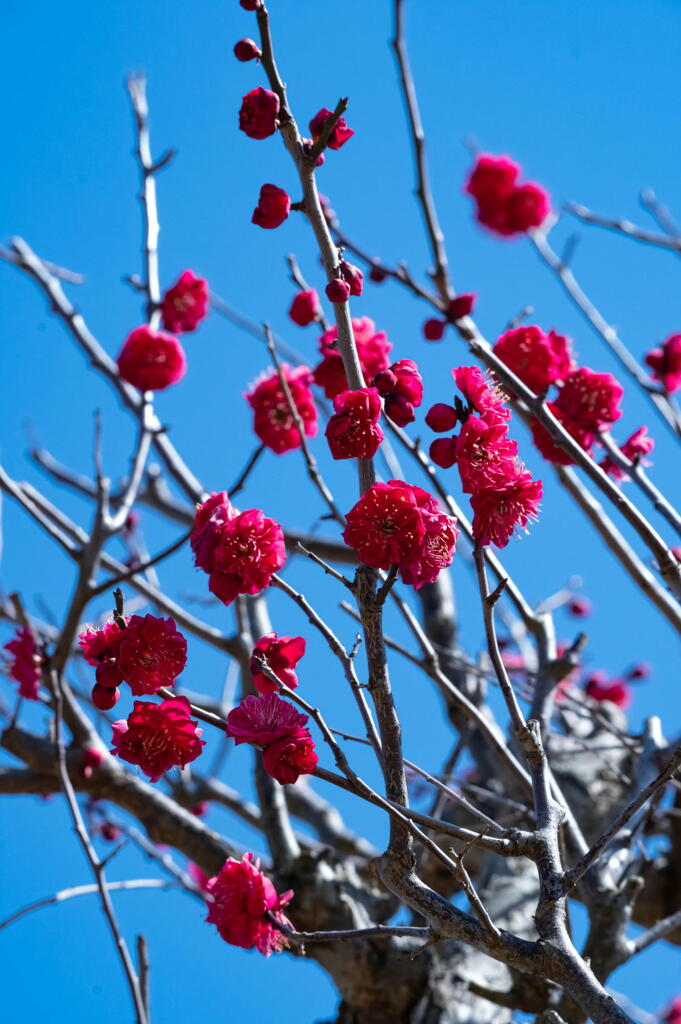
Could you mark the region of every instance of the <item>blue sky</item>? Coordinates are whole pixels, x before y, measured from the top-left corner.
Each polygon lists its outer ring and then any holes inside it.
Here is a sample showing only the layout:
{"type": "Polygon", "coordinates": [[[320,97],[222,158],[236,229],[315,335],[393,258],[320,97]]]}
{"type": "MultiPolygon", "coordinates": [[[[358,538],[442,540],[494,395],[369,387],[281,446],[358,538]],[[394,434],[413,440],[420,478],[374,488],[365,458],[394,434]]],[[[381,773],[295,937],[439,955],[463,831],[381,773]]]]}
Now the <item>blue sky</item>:
{"type": "MultiPolygon", "coordinates": [[[[317,334],[290,325],[285,314],[293,293],[283,259],[293,251],[312,284],[322,283],[310,233],[298,217],[271,233],[249,224],[260,185],[269,180],[295,193],[293,170],[277,138],[255,143],[236,130],[240,96],[264,81],[258,66],[237,64],[230,52],[235,40],[255,33],[254,20],[232,0],[86,3],[4,0],[0,30],[9,42],[1,67],[6,155],[0,166],[0,237],[22,234],[41,255],[87,275],[86,284],[69,292],[111,354],[141,318],[139,299],[121,283],[122,275],[140,270],[140,229],[131,123],[123,82],[130,69],[148,72],[154,152],[175,145],[179,156],[159,180],[162,284],[167,287],[186,266],[207,276],[214,290],[251,317],[266,320],[313,361],[317,334]]],[[[648,184],[679,210],[677,109],[680,8],[672,0],[524,3],[484,0],[472,3],[407,2],[409,45],[426,128],[431,172],[457,290],[479,292],[478,323],[490,339],[527,303],[535,306],[534,322],[572,335],[581,362],[601,371],[617,368],[525,242],[501,243],[478,230],[461,187],[470,160],[462,140],[473,135],[489,152],[509,152],[561,202],[575,199],[607,214],[643,219],[636,196],[648,184]]],[[[301,122],[346,94],[355,138],[320,171],[320,189],[330,196],[348,234],[390,263],[404,257],[417,275],[429,262],[416,203],[402,107],[389,45],[390,5],[386,0],[297,0],[296,5],[271,0],[275,45],[294,111],[301,122]]],[[[91,468],[92,411],[103,410],[106,469],[114,478],[124,473],[133,431],[104,382],[92,376],[32,285],[10,268],[0,268],[1,456],[10,474],[32,480],[86,525],[87,506],[46,482],[26,458],[27,426],[64,462],[86,472],[91,468]]],[[[282,957],[270,962],[226,947],[201,920],[201,909],[180,893],[122,894],[116,902],[128,936],[142,929],[151,945],[153,1004],[156,1019],[195,1018],[199,992],[201,1019],[302,1019],[298,992],[305,992],[304,1020],[326,1019],[334,1012],[335,992],[317,966],[282,957]]],[[[594,542],[593,534],[546,474],[543,517],[530,536],[509,546],[504,561],[535,602],[578,573],[596,609],[590,622],[589,663],[616,673],[638,658],[653,663],[653,678],[635,694],[634,721],[663,708],[667,735],[677,733],[680,703],[672,663],[678,652],[668,627],[644,604],[622,572],[594,542]]],[[[85,898],[28,918],[0,936],[3,964],[16,983],[4,992],[8,1020],[127,1020],[127,992],[95,901],[85,898]]],[[[214,316],[186,341],[190,372],[180,386],[158,397],[158,409],[179,448],[209,489],[228,487],[253,447],[249,413],[241,393],[267,363],[262,346],[214,316]]],[[[579,231],[575,271],[637,356],[679,327],[678,262],[672,257],[564,220],[555,233],[559,242],[579,231]]],[[[25,798],[5,809],[0,840],[0,918],[21,904],[88,877],[59,797],[47,802],[25,798]]],[[[427,405],[451,399],[449,369],[468,360],[458,341],[429,346],[420,335],[426,311],[392,284],[367,288],[353,311],[373,317],[392,339],[396,358],[414,357],[424,370],[427,405]]],[[[6,502],[2,587],[21,590],[35,611],[37,596],[59,616],[72,584],[72,567],[6,502]]],[[[263,458],[248,487],[248,501],[291,526],[309,528],[321,512],[296,456],[263,458]]],[[[437,722],[438,701],[399,662],[393,669],[409,755],[434,769],[447,751],[448,734],[437,722]]],[[[658,947],[614,980],[617,986],[651,1012],[681,987],[678,952],[658,947]]],[[[628,387],[620,438],[646,422],[658,440],[653,473],[674,500],[679,498],[678,465],[661,425],[628,387]]],[[[301,680],[343,726],[357,724],[325,651],[312,639],[301,680]]],[[[454,573],[465,638],[473,652],[481,646],[481,626],[464,557],[454,573]]],[[[225,665],[190,639],[189,687],[219,693],[225,665]]],[[[339,595],[302,563],[294,576],[350,641],[354,628],[334,610],[339,595]]],[[[165,568],[162,578],[174,596],[203,589],[182,551],[165,568]]],[[[384,822],[371,811],[343,802],[349,821],[381,842],[384,822]]],[[[114,879],[154,874],[136,854],[125,850],[110,868],[114,879]]],[[[328,474],[343,506],[354,502],[353,473],[341,464],[328,474]]],[[[271,609],[279,632],[301,631],[304,624],[275,596],[271,609]]],[[[153,549],[175,537],[174,529],[145,514],[144,524],[153,549]]],[[[247,760],[239,751],[229,757],[225,778],[247,789],[247,760]]],[[[523,456],[537,475],[543,470],[520,425],[515,428],[523,456]]],[[[559,615],[560,636],[573,636],[576,625],[559,615]]],[[[215,827],[232,828],[222,811],[213,811],[215,827]]],[[[224,624],[223,610],[208,609],[205,616],[224,624]]],[[[259,842],[236,827],[235,839],[259,842]]]]}

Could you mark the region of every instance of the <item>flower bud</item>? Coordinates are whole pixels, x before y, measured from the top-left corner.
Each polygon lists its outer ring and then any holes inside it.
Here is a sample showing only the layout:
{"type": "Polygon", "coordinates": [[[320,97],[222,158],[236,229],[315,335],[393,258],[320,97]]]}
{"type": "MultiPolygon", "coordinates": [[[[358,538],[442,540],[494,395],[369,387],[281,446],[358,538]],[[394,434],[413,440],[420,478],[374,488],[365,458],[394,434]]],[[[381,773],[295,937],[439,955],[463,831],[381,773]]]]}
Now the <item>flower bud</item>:
{"type": "Polygon", "coordinates": [[[456,437],[435,439],[430,446],[429,453],[431,461],[441,468],[446,469],[450,468],[456,461],[456,437]]]}
{"type": "Polygon", "coordinates": [[[341,259],[340,264],[340,270],[342,278],[350,286],[350,295],[359,297],[362,293],[363,287],[363,273],[359,268],[341,259]]]}
{"type": "Polygon", "coordinates": [[[423,326],[423,334],[427,341],[440,341],[445,331],[446,322],[435,319],[428,319],[423,326]]]}
{"type": "Polygon", "coordinates": [[[431,407],[425,418],[426,423],[435,433],[444,433],[454,429],[457,422],[457,417],[456,410],[451,406],[441,403],[437,403],[431,407]]]}
{"type": "Polygon", "coordinates": [[[350,285],[343,280],[337,279],[333,279],[326,287],[325,291],[328,299],[334,303],[342,303],[347,301],[351,293],[350,285]]]}
{"type": "Polygon", "coordinates": [[[111,710],[119,700],[120,696],[120,692],[118,688],[106,687],[96,683],[91,692],[91,698],[94,706],[100,710],[105,711],[111,710]]]}
{"type": "Polygon", "coordinates": [[[289,316],[292,321],[302,327],[307,326],[317,320],[321,312],[317,292],[313,289],[299,291],[295,296],[289,309],[289,316]]]}
{"type": "Polygon", "coordinates": [[[246,62],[261,57],[261,52],[256,43],[251,38],[244,38],[236,43],[233,50],[235,57],[241,62],[246,62]]]}
{"type": "Polygon", "coordinates": [[[271,184],[266,184],[261,187],[258,204],[252,215],[252,223],[266,229],[274,229],[281,225],[289,216],[291,204],[290,198],[285,191],[271,184]]]}
{"type": "Polygon", "coordinates": [[[372,382],[372,386],[376,387],[381,395],[385,397],[395,391],[397,384],[397,377],[389,368],[376,374],[372,382]]]}
{"type": "Polygon", "coordinates": [[[455,321],[471,314],[474,307],[477,293],[462,294],[451,300],[448,305],[448,314],[451,319],[455,321]]]}
{"type": "Polygon", "coordinates": [[[385,412],[389,419],[393,421],[397,426],[404,427],[414,421],[415,417],[413,404],[409,400],[398,394],[391,394],[385,400],[385,412]]]}
{"type": "Polygon", "coordinates": [[[99,663],[96,668],[96,681],[99,686],[111,688],[115,688],[124,680],[115,658],[109,658],[99,663]]]}
{"type": "Polygon", "coordinates": [[[384,269],[377,265],[373,265],[369,273],[369,279],[373,282],[371,283],[379,284],[385,281],[388,275],[384,269]]]}

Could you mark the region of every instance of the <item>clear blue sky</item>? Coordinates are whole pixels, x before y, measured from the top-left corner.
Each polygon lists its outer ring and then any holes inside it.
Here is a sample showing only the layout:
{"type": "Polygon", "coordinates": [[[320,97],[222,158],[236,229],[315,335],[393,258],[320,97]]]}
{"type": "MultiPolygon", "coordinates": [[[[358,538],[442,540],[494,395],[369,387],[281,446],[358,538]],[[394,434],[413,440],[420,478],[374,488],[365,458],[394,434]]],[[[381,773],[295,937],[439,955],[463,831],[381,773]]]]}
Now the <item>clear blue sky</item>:
{"type": "MultiPolygon", "coordinates": [[[[255,33],[254,20],[232,0],[113,0],[106,4],[5,0],[0,17],[5,50],[1,67],[5,153],[0,166],[0,237],[21,234],[45,257],[86,274],[88,282],[71,294],[111,354],[141,318],[138,298],[121,284],[122,275],[140,270],[140,231],[131,125],[122,79],[131,68],[148,71],[154,153],[174,145],[180,155],[160,179],[161,273],[166,286],[187,266],[209,277],[212,288],[252,317],[267,320],[313,360],[317,336],[287,323],[291,292],[283,257],[293,250],[311,282],[322,284],[310,234],[295,216],[277,232],[262,232],[249,223],[260,185],[269,180],[295,193],[292,168],[277,138],[256,144],[235,129],[240,96],[264,81],[258,66],[237,64],[230,52],[235,40],[255,33]]],[[[671,0],[627,0],[446,3],[407,2],[409,44],[428,136],[432,174],[457,289],[479,291],[479,324],[492,339],[519,309],[531,302],[537,322],[572,335],[581,361],[597,370],[615,370],[612,360],[523,242],[500,243],[477,230],[461,187],[469,161],[462,139],[473,134],[488,151],[510,153],[561,202],[576,199],[603,212],[642,219],[636,194],[649,184],[679,212],[678,53],[681,7],[671,0]]],[[[302,122],[346,93],[355,138],[320,171],[320,180],[349,234],[390,262],[404,256],[417,274],[428,260],[413,190],[402,108],[389,43],[390,4],[386,1],[271,0],[275,46],[295,113],[302,122]]],[[[92,411],[104,411],[106,470],[115,478],[124,472],[133,431],[103,381],[92,376],[34,288],[10,268],[0,268],[2,406],[1,455],[11,474],[34,480],[84,524],[86,505],[46,483],[25,457],[27,422],[60,459],[85,472],[90,466],[92,411]]],[[[317,966],[281,957],[269,962],[227,947],[201,919],[201,910],[182,894],[121,895],[116,902],[128,936],[141,929],[150,940],[154,1019],[319,1021],[333,1015],[335,992],[317,966]]],[[[505,561],[535,602],[578,573],[593,604],[588,661],[616,673],[638,658],[653,662],[654,678],[637,692],[634,719],[662,710],[668,736],[678,731],[677,651],[667,626],[643,603],[619,568],[596,546],[591,532],[546,475],[544,514],[530,536],[508,548],[505,561]]],[[[84,899],[32,916],[0,935],[7,1020],[87,1022],[129,1019],[128,998],[104,923],[93,900],[84,899]]],[[[178,446],[210,489],[231,483],[254,444],[242,391],[266,364],[262,347],[213,316],[186,344],[191,369],[182,385],[159,397],[158,407],[178,446]]],[[[679,327],[678,262],[671,256],[581,228],[575,269],[637,355],[679,327]]],[[[4,807],[0,855],[0,918],[23,903],[89,877],[60,800],[19,799],[4,807]]],[[[394,342],[396,358],[416,357],[425,372],[428,404],[450,399],[449,369],[467,360],[458,342],[428,345],[419,334],[426,311],[394,286],[368,287],[354,310],[373,317],[394,342]]],[[[37,596],[59,616],[72,584],[72,567],[6,502],[2,587],[21,590],[34,611],[37,596]]],[[[262,460],[248,489],[248,501],[294,527],[309,528],[321,510],[306,485],[297,455],[262,460]]],[[[447,749],[447,732],[436,724],[438,703],[399,663],[393,668],[409,754],[435,770],[447,749]]],[[[613,981],[650,1012],[681,988],[678,951],[658,947],[613,981]]],[[[301,681],[339,724],[356,724],[340,684],[313,638],[301,681]]],[[[659,441],[654,474],[678,500],[678,468],[660,423],[628,388],[621,437],[646,422],[659,441]]],[[[217,694],[225,667],[191,640],[187,686],[217,694]]],[[[464,634],[473,652],[481,645],[480,625],[463,557],[455,571],[464,634]]],[[[182,551],[163,572],[172,594],[204,591],[182,551]]],[[[338,594],[301,564],[296,579],[332,614],[338,594]]],[[[154,874],[137,855],[126,851],[111,866],[114,879],[154,874]]],[[[381,842],[383,823],[370,812],[344,803],[349,820],[381,842]]],[[[329,476],[346,508],[355,498],[349,467],[335,466],[329,476]]],[[[230,756],[226,778],[246,789],[247,759],[240,750],[230,756]]],[[[281,633],[302,630],[304,624],[274,599],[275,626],[281,633]]],[[[173,538],[173,529],[145,516],[151,547],[173,538]]],[[[537,474],[542,470],[520,426],[521,452],[537,474]]],[[[257,845],[259,840],[236,828],[235,838],[257,845]]],[[[556,233],[562,240],[577,227],[568,221],[556,233]]],[[[562,636],[574,634],[574,623],[560,619],[562,636]]],[[[214,810],[211,821],[226,830],[227,818],[214,810]]],[[[353,625],[336,619],[349,640],[353,625]]],[[[221,609],[204,614],[224,622],[221,609]]]]}

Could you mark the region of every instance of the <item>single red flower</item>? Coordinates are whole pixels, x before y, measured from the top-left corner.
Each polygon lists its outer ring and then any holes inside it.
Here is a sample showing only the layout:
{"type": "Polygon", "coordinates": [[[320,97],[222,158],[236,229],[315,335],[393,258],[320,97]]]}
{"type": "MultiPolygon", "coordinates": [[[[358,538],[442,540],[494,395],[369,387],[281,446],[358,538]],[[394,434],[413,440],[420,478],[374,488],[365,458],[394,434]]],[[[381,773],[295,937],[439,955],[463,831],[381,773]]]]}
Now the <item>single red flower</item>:
{"type": "Polygon", "coordinates": [[[623,388],[610,373],[597,373],[586,367],[582,367],[569,374],[560,390],[555,405],[573,421],[585,430],[595,432],[601,429],[606,429],[620,418],[622,414],[619,405],[623,395],[623,388]]]}
{"type": "Polygon", "coordinates": [[[212,572],[214,567],[214,554],[220,532],[225,524],[235,518],[238,514],[229,501],[229,497],[226,491],[211,494],[207,500],[197,506],[194,523],[194,528],[190,537],[190,545],[195,557],[195,565],[208,573],[212,572]]]}
{"type": "Polygon", "coordinates": [[[465,192],[471,195],[479,202],[498,202],[508,196],[515,185],[521,170],[520,166],[508,157],[504,156],[495,156],[488,154],[480,154],[477,159],[464,188],[465,192]]]}
{"type": "MultiPolygon", "coordinates": [[[[389,364],[388,355],[392,347],[385,333],[376,330],[374,321],[367,317],[352,319],[353,332],[358,356],[366,384],[372,380],[379,372],[388,368],[389,364]]],[[[323,333],[319,343],[322,360],[313,371],[315,383],[323,389],[327,398],[331,400],[341,392],[349,389],[341,356],[337,348],[337,326],[323,333]]]]}
{"type": "Polygon", "coordinates": [[[112,752],[125,761],[138,766],[155,783],[166,771],[175,766],[184,767],[199,756],[205,743],[200,738],[202,731],[191,717],[190,704],[186,697],[175,697],[158,703],[135,701],[133,710],[126,719],[113,723],[112,752]]]}
{"type": "Polygon", "coordinates": [[[272,91],[259,87],[246,94],[242,99],[242,104],[239,114],[239,128],[251,138],[259,140],[266,138],[274,134],[279,126],[278,115],[280,107],[279,97],[272,91]]]}
{"type": "Polygon", "coordinates": [[[161,618],[148,614],[143,617],[136,615],[131,617],[119,643],[117,655],[117,664],[122,676],[129,684],[134,696],[156,693],[160,687],[172,686],[186,665],[187,640],[177,629],[173,618],[161,618]]]}
{"type": "MultiPolygon", "coordinates": [[[[549,433],[539,420],[533,418],[530,424],[533,440],[537,448],[547,461],[561,465],[571,465],[575,462],[570,455],[554,441],[549,433]]],[[[584,450],[587,454],[591,454],[595,438],[591,430],[586,429],[563,412],[556,402],[548,402],[547,407],[570,435],[584,450]]]]}
{"type": "Polygon", "coordinates": [[[289,216],[291,205],[291,199],[285,191],[272,184],[265,184],[261,186],[258,203],[251,218],[252,223],[265,229],[274,229],[280,226],[289,216]]]}
{"type": "Polygon", "coordinates": [[[501,420],[506,421],[510,419],[510,411],[505,403],[505,397],[499,389],[477,366],[457,368],[451,371],[457,387],[465,397],[470,407],[489,423],[501,420]]]}
{"type": "Polygon", "coordinates": [[[373,387],[353,391],[349,390],[342,392],[333,399],[334,413],[330,418],[325,433],[333,459],[364,458],[372,458],[385,437],[379,423],[381,408],[381,402],[378,390],[373,387]]]}
{"type": "Polygon", "coordinates": [[[537,183],[529,182],[513,189],[506,201],[507,221],[506,234],[526,233],[530,228],[540,227],[546,219],[551,209],[550,197],[547,191],[537,183]]]}
{"type": "Polygon", "coordinates": [[[245,38],[238,41],[233,48],[234,56],[241,62],[247,62],[261,57],[261,52],[256,43],[251,38],[245,38]]]}
{"type": "Polygon", "coordinates": [[[308,730],[304,728],[298,728],[291,733],[267,746],[263,753],[263,765],[268,775],[281,784],[294,784],[302,774],[312,774],[318,762],[313,740],[308,730]]]}
{"type": "Polygon", "coordinates": [[[402,581],[418,590],[427,583],[434,583],[441,571],[452,563],[454,557],[457,537],[459,532],[456,528],[456,519],[442,512],[436,499],[422,488],[410,486],[416,502],[420,510],[425,532],[417,557],[400,561],[399,568],[402,581]]]}
{"type": "Polygon", "coordinates": [[[594,672],[585,685],[585,694],[597,702],[608,701],[625,710],[631,704],[632,696],[631,689],[624,679],[608,680],[604,672],[594,672]]]}
{"type": "MultiPolygon", "coordinates": [[[[274,371],[257,381],[246,397],[254,413],[254,430],[260,441],[278,455],[301,447],[301,437],[287,398],[282,387],[278,372],[274,371]]],[[[315,437],[318,429],[318,416],[310,386],[314,377],[308,367],[302,366],[292,369],[286,364],[282,364],[282,372],[287,384],[294,404],[303,423],[305,436],[315,437]]]]}
{"type": "Polygon", "coordinates": [[[288,891],[279,896],[272,883],[259,869],[259,863],[250,852],[239,861],[229,857],[219,873],[205,884],[205,889],[212,899],[208,906],[207,921],[216,925],[220,935],[227,943],[246,949],[256,948],[265,956],[281,951],[287,944],[284,934],[275,926],[267,915],[273,915],[282,925],[291,926],[282,911],[293,897],[293,891],[288,891]]]}
{"type": "Polygon", "coordinates": [[[533,480],[529,471],[519,470],[517,476],[505,486],[497,488],[487,488],[471,495],[471,504],[474,514],[472,526],[474,539],[483,545],[493,543],[500,547],[506,546],[517,528],[526,530],[529,520],[537,520],[539,504],[542,496],[542,482],[533,480]]]}
{"type": "Polygon", "coordinates": [[[482,489],[503,487],[515,477],[518,471],[517,450],[517,443],[508,438],[506,422],[495,422],[490,424],[475,416],[469,416],[462,426],[456,442],[456,460],[460,475],[464,493],[474,493],[482,489]]]}
{"type": "Polygon", "coordinates": [[[277,741],[303,727],[308,720],[308,716],[299,712],[290,704],[280,698],[276,693],[271,692],[258,696],[251,695],[244,698],[239,705],[231,710],[227,716],[226,732],[228,736],[234,739],[236,744],[247,743],[258,746],[266,746],[277,741]]]}
{"type": "Polygon", "coordinates": [[[153,391],[162,390],[182,379],[186,371],[186,360],[184,351],[179,341],[171,334],[159,331],[154,331],[146,324],[133,330],[126,339],[119,354],[117,362],[119,372],[122,379],[143,391],[153,391]]]}
{"type": "Polygon", "coordinates": [[[7,668],[8,675],[18,683],[20,696],[32,700],[38,700],[41,671],[42,658],[37,648],[32,631],[24,626],[16,630],[15,637],[6,644],[4,648],[12,658],[7,668]]]}
{"type": "MultiPolygon", "coordinates": [[[[331,133],[327,144],[329,149],[336,150],[340,149],[354,134],[354,131],[349,128],[344,118],[341,115],[338,119],[331,133]]],[[[316,141],[320,138],[327,123],[334,113],[326,108],[322,108],[309,123],[309,129],[313,139],[316,141]]]]}
{"type": "Polygon", "coordinates": [[[528,325],[505,332],[494,345],[493,351],[525,385],[537,395],[547,390],[552,383],[565,378],[573,367],[569,351],[567,339],[553,331],[547,335],[538,326],[528,325]]]}
{"type": "Polygon", "coordinates": [[[165,329],[174,333],[190,332],[195,330],[198,324],[206,317],[209,299],[209,292],[207,280],[194,274],[192,270],[185,270],[174,285],[166,291],[161,304],[162,321],[165,329]]]}
{"type": "Polygon", "coordinates": [[[292,321],[300,326],[307,326],[319,319],[321,311],[317,292],[313,289],[299,291],[295,296],[289,309],[289,316],[292,321]]]}
{"type": "Polygon", "coordinates": [[[277,686],[262,672],[260,658],[264,657],[270,669],[282,683],[291,689],[298,688],[298,679],[295,668],[305,653],[307,641],[301,636],[292,637],[288,635],[278,636],[274,631],[260,638],[254,646],[250,661],[250,670],[254,686],[261,693],[277,693],[277,686]]]}
{"type": "Polygon", "coordinates": [[[450,319],[456,321],[471,314],[474,308],[477,293],[466,293],[457,296],[448,303],[447,311],[450,319]]]}
{"type": "Polygon", "coordinates": [[[652,369],[654,378],[660,381],[665,391],[672,393],[678,391],[681,387],[681,334],[673,334],[660,346],[650,351],[645,358],[647,365],[652,369]]]}
{"type": "MultiPolygon", "coordinates": [[[[643,466],[650,465],[649,460],[644,459],[653,449],[655,445],[654,439],[646,436],[648,427],[642,426],[635,431],[621,446],[621,453],[631,461],[643,466]]],[[[601,468],[614,479],[621,482],[629,479],[628,473],[608,457],[600,461],[601,468]]]]}
{"type": "Polygon", "coordinates": [[[420,511],[411,488],[400,481],[373,484],[349,512],[346,518],[347,524],[343,534],[345,542],[354,549],[362,562],[375,568],[388,569],[392,564],[413,560],[419,556],[425,535],[425,529],[420,511]]]}
{"type": "Polygon", "coordinates": [[[451,406],[441,403],[437,403],[431,407],[425,417],[425,421],[429,428],[437,433],[445,433],[455,428],[457,421],[457,414],[455,409],[451,406]]]}
{"type": "Polygon", "coordinates": [[[123,632],[116,622],[108,622],[102,627],[96,628],[89,625],[85,632],[78,637],[78,645],[81,649],[86,660],[89,665],[95,666],[110,659],[116,659],[118,648],[123,632]]]}
{"type": "Polygon", "coordinates": [[[210,576],[209,589],[227,606],[240,594],[255,594],[269,586],[273,574],[284,565],[286,556],[283,532],[280,525],[256,508],[238,514],[218,530],[213,556],[214,568],[210,576]]]}

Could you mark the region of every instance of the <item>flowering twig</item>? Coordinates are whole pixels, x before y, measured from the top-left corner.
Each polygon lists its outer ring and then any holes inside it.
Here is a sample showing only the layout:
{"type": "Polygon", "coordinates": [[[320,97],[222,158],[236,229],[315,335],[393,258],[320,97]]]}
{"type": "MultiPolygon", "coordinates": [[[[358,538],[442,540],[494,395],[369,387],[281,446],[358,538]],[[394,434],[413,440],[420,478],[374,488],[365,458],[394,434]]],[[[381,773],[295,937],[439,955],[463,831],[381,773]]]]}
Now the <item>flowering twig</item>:
{"type": "Polygon", "coordinates": [[[598,434],[599,442],[605,449],[610,460],[631,477],[639,488],[651,502],[653,506],[667,521],[677,533],[681,534],[681,516],[674,507],[656,486],[650,480],[639,459],[632,460],[628,458],[614,441],[609,431],[603,431],[598,434]]]}

